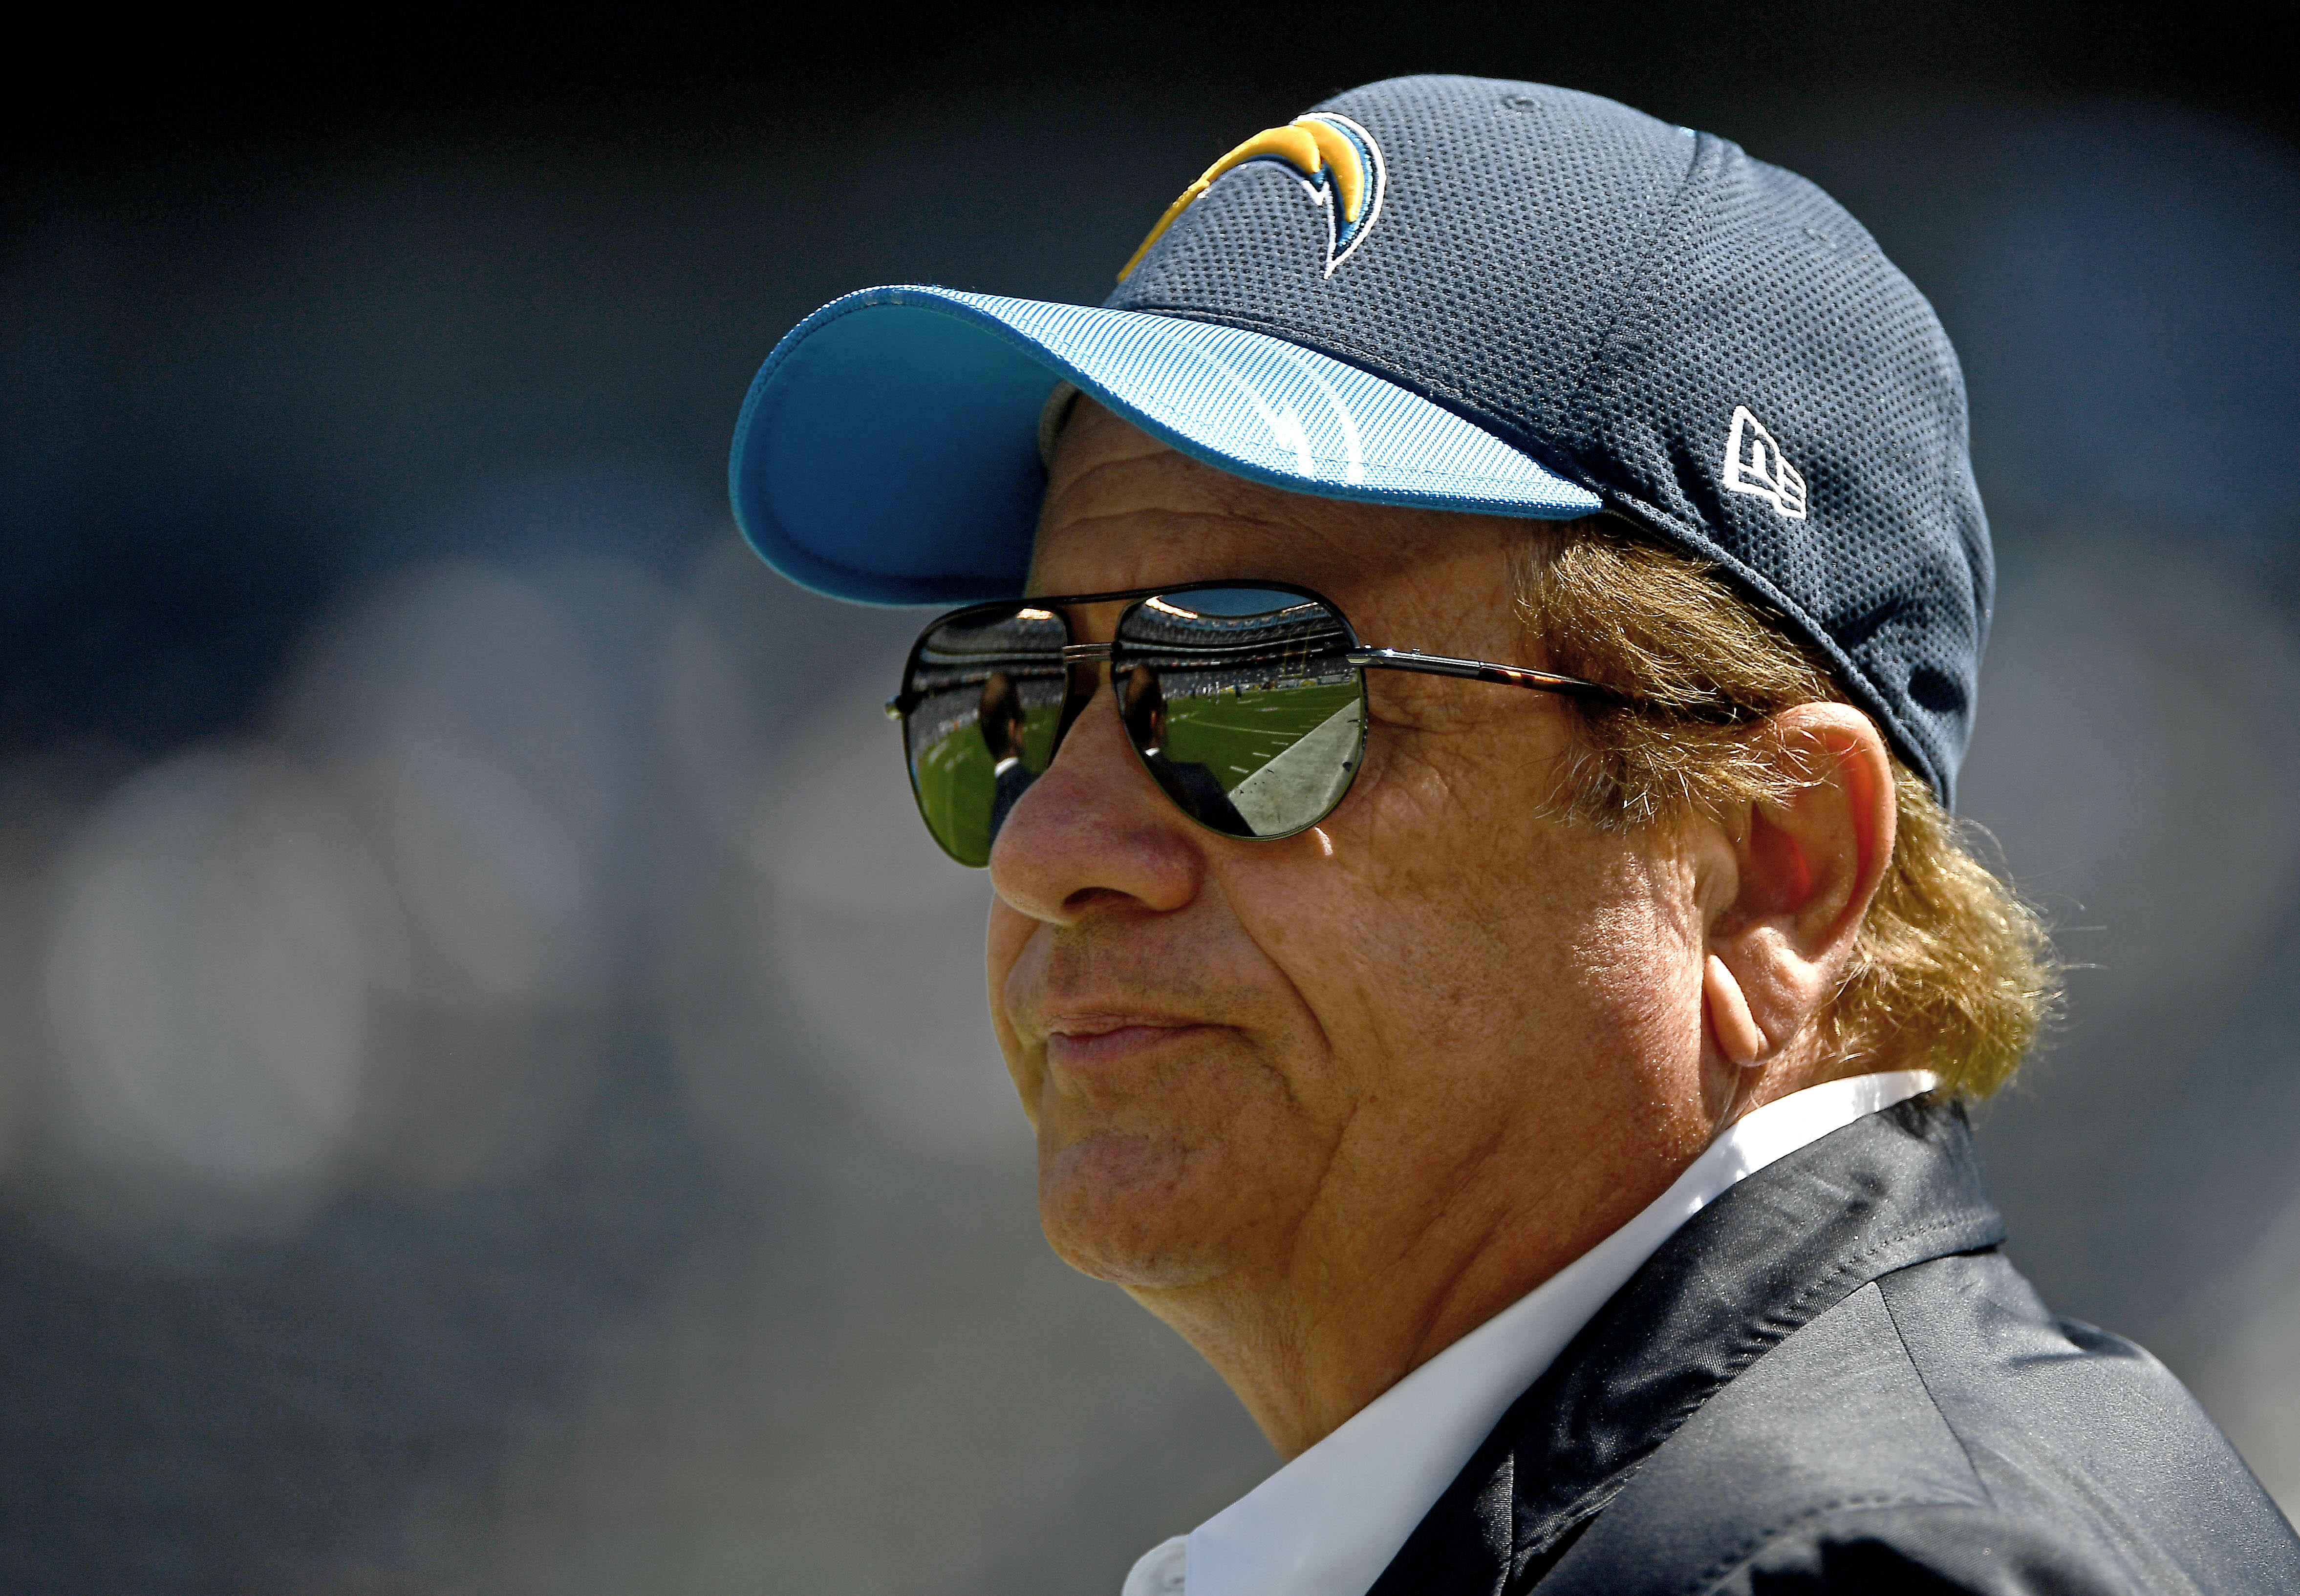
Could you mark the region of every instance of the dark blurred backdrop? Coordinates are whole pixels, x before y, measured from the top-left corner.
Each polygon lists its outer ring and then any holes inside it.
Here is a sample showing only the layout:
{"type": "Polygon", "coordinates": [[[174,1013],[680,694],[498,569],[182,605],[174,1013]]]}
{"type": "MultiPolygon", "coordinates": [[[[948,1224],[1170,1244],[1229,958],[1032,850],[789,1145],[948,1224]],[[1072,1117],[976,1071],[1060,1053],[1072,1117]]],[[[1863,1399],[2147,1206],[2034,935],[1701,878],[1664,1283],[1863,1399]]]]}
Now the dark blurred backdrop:
{"type": "Polygon", "coordinates": [[[980,877],[946,865],[914,822],[877,705],[913,618],[838,609],[784,588],[739,549],[724,508],[724,445],[749,374],[793,320],[848,287],[913,279],[1090,303],[1170,197],[1231,143],[1358,80],[1430,69],[1561,81],[1721,133],[1830,187],[1934,299],[1964,356],[2004,580],[1963,798],[2079,964],[2058,1039],[1982,1124],[2015,1255],[2063,1309],[2147,1340],[2196,1388],[2289,1510],[2300,1496],[2300,131],[2292,7],[1828,6],[885,9],[716,14],[398,12],[275,20],[62,18],[54,45],[18,41],[0,278],[0,1588],[12,1592],[1110,1592],[1136,1553],[1249,1488],[1272,1461],[1225,1392],[1168,1332],[1051,1260],[1036,1234],[1027,1143],[979,1014],[980,877]]]}

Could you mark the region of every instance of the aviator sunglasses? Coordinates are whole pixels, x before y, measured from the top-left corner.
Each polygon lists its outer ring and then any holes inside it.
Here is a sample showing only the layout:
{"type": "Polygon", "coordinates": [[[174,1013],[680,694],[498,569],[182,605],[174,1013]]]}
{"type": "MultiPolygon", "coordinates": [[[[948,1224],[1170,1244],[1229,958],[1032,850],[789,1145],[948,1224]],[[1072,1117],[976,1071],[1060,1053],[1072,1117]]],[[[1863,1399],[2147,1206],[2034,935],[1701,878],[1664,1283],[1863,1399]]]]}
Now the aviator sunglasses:
{"type": "Polygon", "coordinates": [[[1127,738],[1145,769],[1179,809],[1205,828],[1233,839],[1288,838],[1322,821],[1346,795],[1361,762],[1366,732],[1366,670],[1392,669],[1471,679],[1618,704],[1632,702],[1616,690],[1579,678],[1491,662],[1362,645],[1336,604],[1304,587],[1260,583],[1212,583],[971,605],[939,618],[918,637],[887,713],[902,726],[909,776],[921,814],[938,844],[962,866],[984,867],[1006,814],[1050,764],[1066,733],[1096,694],[1106,665],[1127,738]],[[1126,602],[1109,643],[1075,643],[1065,611],[1075,606],[1126,602]]]}

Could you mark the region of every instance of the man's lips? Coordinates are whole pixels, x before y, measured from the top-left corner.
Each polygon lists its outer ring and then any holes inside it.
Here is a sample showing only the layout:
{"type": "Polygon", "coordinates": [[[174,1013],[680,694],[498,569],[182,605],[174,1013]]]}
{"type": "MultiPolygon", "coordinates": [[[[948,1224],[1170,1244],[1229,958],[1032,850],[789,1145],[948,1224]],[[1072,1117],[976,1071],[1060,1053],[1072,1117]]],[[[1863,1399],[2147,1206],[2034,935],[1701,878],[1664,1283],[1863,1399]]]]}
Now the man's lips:
{"type": "Polygon", "coordinates": [[[1066,1015],[1049,1021],[1046,1052],[1050,1064],[1060,1069],[1092,1068],[1119,1064],[1175,1041],[1204,1034],[1215,1028],[1197,1021],[1173,1017],[1121,1014],[1066,1015]]]}

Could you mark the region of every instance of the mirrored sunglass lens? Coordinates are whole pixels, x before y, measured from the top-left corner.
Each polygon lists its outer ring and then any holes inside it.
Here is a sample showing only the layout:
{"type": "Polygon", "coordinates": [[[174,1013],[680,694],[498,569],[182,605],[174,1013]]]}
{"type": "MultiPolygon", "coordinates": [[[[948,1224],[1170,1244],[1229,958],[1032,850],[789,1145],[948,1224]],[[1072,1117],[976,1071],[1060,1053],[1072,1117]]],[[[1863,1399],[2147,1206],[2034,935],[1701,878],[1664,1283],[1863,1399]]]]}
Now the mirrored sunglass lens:
{"type": "Polygon", "coordinates": [[[1194,591],[1149,599],[1129,611],[1120,626],[1115,676],[1121,711],[1132,743],[1154,777],[1184,810],[1215,831],[1240,837],[1283,837],[1318,823],[1341,801],[1357,768],[1364,736],[1361,674],[1346,661],[1351,637],[1342,619],[1327,606],[1283,591],[1240,587],[1194,591]]]}
{"type": "Polygon", "coordinates": [[[1067,637],[1061,619],[1046,611],[1026,609],[947,621],[929,631],[914,652],[904,689],[913,706],[905,719],[908,764],[921,815],[942,848],[962,864],[982,867],[1008,810],[1051,760],[1067,678],[1060,653],[1067,637]]]}

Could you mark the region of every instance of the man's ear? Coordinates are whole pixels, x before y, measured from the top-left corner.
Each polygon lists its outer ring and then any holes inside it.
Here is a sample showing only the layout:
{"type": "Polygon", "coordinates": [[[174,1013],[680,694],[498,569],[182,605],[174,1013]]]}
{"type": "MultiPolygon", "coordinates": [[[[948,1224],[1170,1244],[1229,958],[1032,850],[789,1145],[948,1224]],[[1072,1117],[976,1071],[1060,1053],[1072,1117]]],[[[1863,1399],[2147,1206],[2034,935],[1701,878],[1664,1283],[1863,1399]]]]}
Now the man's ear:
{"type": "Polygon", "coordinates": [[[1746,1068],[1764,1064],[1804,1033],[1837,990],[1868,905],[1889,860],[1896,835],[1896,799],[1889,757],[1873,721],[1849,705],[1814,702],[1771,716],[1761,732],[1798,785],[1784,801],[1753,805],[1731,839],[1737,869],[1731,899],[1712,909],[1704,985],[1712,1033],[1728,1060],[1746,1068]]]}

